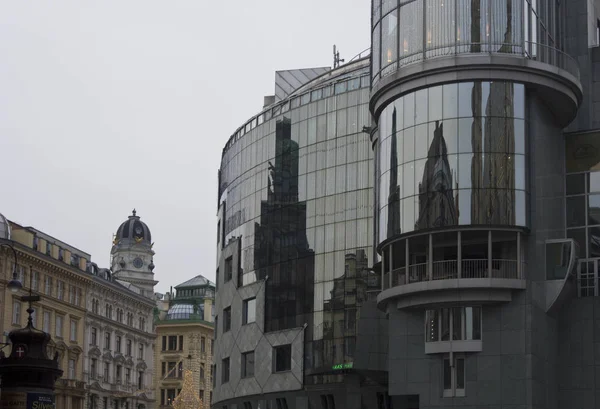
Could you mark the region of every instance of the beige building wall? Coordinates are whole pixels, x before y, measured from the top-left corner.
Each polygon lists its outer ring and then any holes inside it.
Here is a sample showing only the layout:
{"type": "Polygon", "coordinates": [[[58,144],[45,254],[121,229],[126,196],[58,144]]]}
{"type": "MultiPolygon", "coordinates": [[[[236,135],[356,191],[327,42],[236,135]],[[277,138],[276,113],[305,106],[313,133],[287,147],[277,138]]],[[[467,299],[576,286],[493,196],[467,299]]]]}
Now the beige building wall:
{"type": "Polygon", "coordinates": [[[212,395],[212,378],[211,374],[212,360],[212,350],[214,335],[214,328],[211,323],[201,320],[174,320],[158,322],[155,329],[157,335],[155,347],[155,394],[159,408],[166,408],[168,404],[169,393],[177,395],[182,388],[184,371],[189,369],[193,371],[194,388],[202,400],[204,409],[210,409],[210,399],[212,395]],[[172,341],[175,336],[175,345],[172,341]]]}
{"type": "Polygon", "coordinates": [[[23,227],[11,222],[12,234],[12,241],[2,241],[12,245],[17,253],[17,273],[24,287],[15,295],[6,288],[7,284],[12,278],[14,259],[13,253],[5,247],[0,247],[0,332],[3,336],[2,342],[6,342],[6,337],[10,331],[26,326],[28,317],[27,303],[21,302],[20,297],[27,294],[30,289],[41,296],[41,301],[33,304],[33,321],[35,327],[49,333],[52,338],[49,348],[50,358],[58,352],[60,368],[64,371],[62,378],[56,382],[56,407],[64,409],[83,409],[85,404],[85,385],[83,377],[83,358],[86,296],[92,279],[85,274],[86,265],[89,260],[89,255],[34,229],[23,227]]]}

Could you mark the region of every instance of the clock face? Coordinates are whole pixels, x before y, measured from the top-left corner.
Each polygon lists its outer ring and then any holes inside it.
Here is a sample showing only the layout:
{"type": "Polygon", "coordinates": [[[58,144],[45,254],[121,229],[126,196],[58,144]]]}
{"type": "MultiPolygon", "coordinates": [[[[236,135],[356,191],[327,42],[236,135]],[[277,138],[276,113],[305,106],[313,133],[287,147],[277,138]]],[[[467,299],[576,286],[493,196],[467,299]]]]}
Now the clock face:
{"type": "Polygon", "coordinates": [[[135,258],[133,262],[134,267],[139,268],[141,268],[143,266],[143,262],[141,258],[135,258]]]}
{"type": "Polygon", "coordinates": [[[142,228],[138,226],[135,228],[135,232],[138,236],[139,235],[142,233],[142,228]]]}

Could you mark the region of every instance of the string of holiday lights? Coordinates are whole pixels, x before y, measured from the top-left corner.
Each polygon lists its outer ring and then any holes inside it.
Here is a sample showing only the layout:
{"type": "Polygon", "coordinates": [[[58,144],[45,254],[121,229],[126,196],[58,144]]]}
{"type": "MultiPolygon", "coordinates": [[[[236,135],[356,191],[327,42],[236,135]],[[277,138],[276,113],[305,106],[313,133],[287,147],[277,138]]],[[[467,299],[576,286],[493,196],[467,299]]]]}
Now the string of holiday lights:
{"type": "Polygon", "coordinates": [[[171,406],[176,409],[200,409],[203,407],[202,400],[199,398],[198,393],[195,389],[193,379],[193,372],[190,370],[185,370],[183,378],[183,384],[182,388],[180,392],[175,398],[171,406]]]}

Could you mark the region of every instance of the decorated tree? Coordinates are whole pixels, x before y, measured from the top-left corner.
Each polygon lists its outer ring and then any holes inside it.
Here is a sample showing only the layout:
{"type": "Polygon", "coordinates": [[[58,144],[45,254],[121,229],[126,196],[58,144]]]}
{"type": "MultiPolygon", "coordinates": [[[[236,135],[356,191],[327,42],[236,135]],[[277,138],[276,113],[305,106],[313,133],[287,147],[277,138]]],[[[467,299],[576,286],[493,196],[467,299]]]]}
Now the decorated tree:
{"type": "Polygon", "coordinates": [[[202,409],[202,401],[199,397],[197,392],[194,387],[193,376],[193,372],[190,370],[186,370],[184,373],[183,384],[182,388],[179,394],[177,395],[172,404],[172,407],[176,409],[202,409]]]}

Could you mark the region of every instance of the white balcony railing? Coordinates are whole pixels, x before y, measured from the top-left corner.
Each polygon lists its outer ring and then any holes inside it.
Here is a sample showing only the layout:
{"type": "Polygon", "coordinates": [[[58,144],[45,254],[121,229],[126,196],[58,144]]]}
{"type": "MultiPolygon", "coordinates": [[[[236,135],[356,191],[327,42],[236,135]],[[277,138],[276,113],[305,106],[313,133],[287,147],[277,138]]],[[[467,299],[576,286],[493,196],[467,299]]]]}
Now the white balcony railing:
{"type": "Polygon", "coordinates": [[[485,278],[502,279],[518,279],[522,278],[522,272],[518,268],[518,261],[506,259],[468,259],[466,260],[446,260],[436,261],[429,263],[419,263],[395,269],[391,272],[391,284],[389,274],[384,274],[384,289],[397,286],[433,280],[462,279],[481,279],[485,278]],[[409,273],[407,277],[406,273],[407,267],[409,273]]]}

